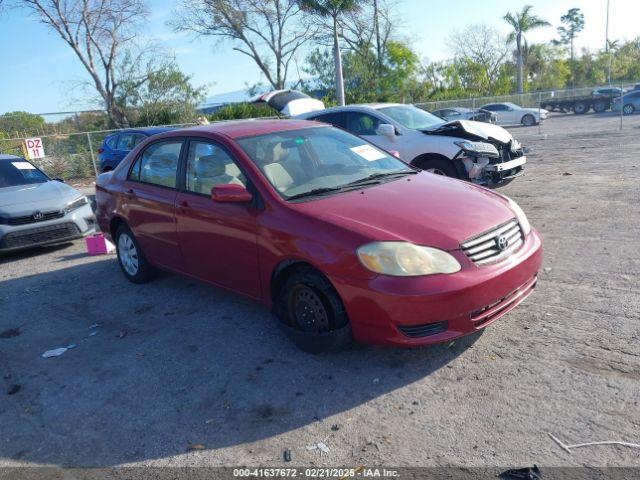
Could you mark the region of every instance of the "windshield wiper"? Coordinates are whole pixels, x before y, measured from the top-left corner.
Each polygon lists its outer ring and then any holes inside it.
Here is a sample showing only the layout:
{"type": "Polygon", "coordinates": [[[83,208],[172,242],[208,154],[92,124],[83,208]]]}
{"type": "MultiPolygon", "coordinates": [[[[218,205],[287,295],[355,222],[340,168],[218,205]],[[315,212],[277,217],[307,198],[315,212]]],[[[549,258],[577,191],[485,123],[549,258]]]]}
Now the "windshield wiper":
{"type": "Polygon", "coordinates": [[[381,172],[375,173],[362,178],[352,182],[347,183],[345,186],[357,185],[370,182],[374,180],[378,180],[383,178],[401,175],[417,174],[419,172],[415,170],[401,170],[403,171],[381,172]]]}
{"type": "Polygon", "coordinates": [[[328,193],[342,190],[342,185],[337,187],[325,187],[313,189],[309,191],[293,195],[287,198],[288,201],[297,199],[310,197],[325,194],[323,193],[328,193]]]}

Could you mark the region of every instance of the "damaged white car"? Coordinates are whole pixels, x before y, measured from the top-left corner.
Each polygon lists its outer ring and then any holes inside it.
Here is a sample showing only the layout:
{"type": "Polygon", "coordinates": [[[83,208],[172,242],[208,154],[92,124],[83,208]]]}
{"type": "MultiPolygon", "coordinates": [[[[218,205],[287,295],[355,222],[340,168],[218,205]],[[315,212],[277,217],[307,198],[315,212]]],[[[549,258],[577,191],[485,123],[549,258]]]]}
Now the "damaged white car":
{"type": "Polygon", "coordinates": [[[490,124],[464,120],[448,122],[430,113],[411,105],[384,103],[325,108],[322,102],[311,98],[302,92],[285,90],[273,92],[257,97],[254,101],[265,102],[280,112],[296,118],[325,122],[349,131],[392,153],[396,151],[401,159],[421,169],[489,187],[498,187],[506,184],[524,173],[526,158],[524,148],[505,128],[490,124]]]}

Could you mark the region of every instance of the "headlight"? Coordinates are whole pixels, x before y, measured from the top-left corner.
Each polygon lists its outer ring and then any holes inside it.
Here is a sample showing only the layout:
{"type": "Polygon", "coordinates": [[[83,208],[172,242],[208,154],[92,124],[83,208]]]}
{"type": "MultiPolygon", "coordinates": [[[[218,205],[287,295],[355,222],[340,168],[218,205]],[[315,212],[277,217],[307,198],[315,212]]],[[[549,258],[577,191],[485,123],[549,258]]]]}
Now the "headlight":
{"type": "Polygon", "coordinates": [[[522,146],[520,142],[516,139],[513,139],[511,143],[511,149],[512,151],[516,151],[522,148],[522,146]]]}
{"type": "Polygon", "coordinates": [[[466,141],[461,141],[453,142],[465,152],[483,156],[498,157],[499,153],[496,147],[490,143],[480,142],[474,142],[464,140],[466,141]]]}
{"type": "Polygon", "coordinates": [[[87,197],[83,196],[73,201],[68,203],[64,209],[65,213],[68,213],[81,207],[89,203],[87,197]]]}
{"type": "Polygon", "coordinates": [[[529,234],[531,230],[530,224],[524,212],[521,208],[516,202],[511,199],[507,197],[509,202],[509,206],[514,213],[522,229],[525,236],[529,234]]]}
{"type": "Polygon", "coordinates": [[[395,276],[416,276],[443,273],[456,273],[462,268],[455,258],[446,252],[435,248],[420,246],[405,242],[374,242],[357,248],[357,254],[361,262],[367,269],[377,273],[395,276]]]}

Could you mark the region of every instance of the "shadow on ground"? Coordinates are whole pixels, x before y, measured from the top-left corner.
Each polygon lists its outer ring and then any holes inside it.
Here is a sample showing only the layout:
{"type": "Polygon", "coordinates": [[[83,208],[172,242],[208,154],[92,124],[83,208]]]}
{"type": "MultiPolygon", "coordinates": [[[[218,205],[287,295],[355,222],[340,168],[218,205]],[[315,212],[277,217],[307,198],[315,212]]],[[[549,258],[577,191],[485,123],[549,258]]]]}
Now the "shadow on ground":
{"type": "Polygon", "coordinates": [[[183,453],[189,443],[199,443],[213,449],[254,441],[295,429],[349,409],[418,380],[447,364],[478,338],[473,335],[449,348],[443,345],[415,350],[387,349],[358,345],[340,354],[313,356],[298,351],[280,332],[270,314],[260,306],[236,296],[184,278],[166,274],[148,285],[132,285],[124,280],[113,257],[106,257],[98,261],[66,268],[64,262],[54,264],[63,268],[52,272],[0,282],[1,330],[19,328],[20,335],[0,340],[0,367],[5,389],[16,383],[22,388],[12,396],[1,395],[0,423],[3,427],[0,458],[72,466],[109,466],[127,462],[161,458],[183,453]],[[57,358],[41,359],[43,351],[73,343],[78,346],[57,358]],[[89,336],[93,323],[99,323],[96,336],[89,336]]]}

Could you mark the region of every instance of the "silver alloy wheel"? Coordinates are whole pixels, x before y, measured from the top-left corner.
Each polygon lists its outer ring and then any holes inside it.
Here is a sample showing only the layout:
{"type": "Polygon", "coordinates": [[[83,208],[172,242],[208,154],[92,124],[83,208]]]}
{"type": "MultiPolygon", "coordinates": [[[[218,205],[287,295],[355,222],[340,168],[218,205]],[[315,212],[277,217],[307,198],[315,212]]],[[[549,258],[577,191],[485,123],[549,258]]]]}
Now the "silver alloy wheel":
{"type": "Polygon", "coordinates": [[[129,275],[134,276],[138,273],[139,265],[137,249],[131,237],[126,233],[122,233],[118,239],[118,255],[124,269],[129,275]]]}
{"type": "Polygon", "coordinates": [[[536,121],[534,117],[531,115],[525,115],[522,121],[523,125],[526,126],[531,126],[535,125],[536,121]]]}
{"type": "Polygon", "coordinates": [[[629,115],[633,113],[634,111],[634,106],[629,104],[624,106],[623,111],[624,114],[629,115]]]}
{"type": "Polygon", "coordinates": [[[447,176],[446,173],[441,170],[437,168],[428,168],[430,169],[426,169],[425,171],[438,175],[447,176]]]}

